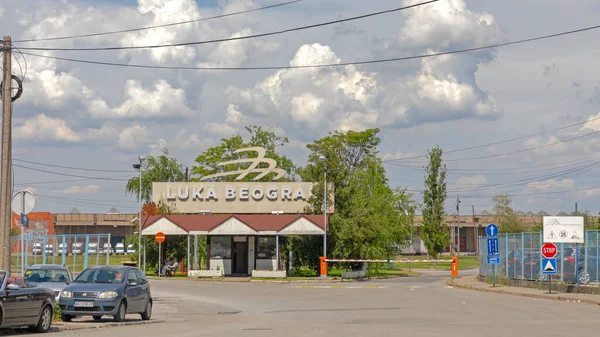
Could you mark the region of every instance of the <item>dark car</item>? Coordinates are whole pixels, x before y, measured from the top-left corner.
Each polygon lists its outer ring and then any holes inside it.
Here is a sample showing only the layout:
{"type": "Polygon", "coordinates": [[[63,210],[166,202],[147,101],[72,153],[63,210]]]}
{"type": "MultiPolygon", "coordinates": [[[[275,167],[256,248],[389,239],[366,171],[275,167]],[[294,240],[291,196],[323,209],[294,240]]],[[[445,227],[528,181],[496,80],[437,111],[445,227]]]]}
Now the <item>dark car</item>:
{"type": "Polygon", "coordinates": [[[52,290],[41,287],[30,287],[23,279],[20,285],[11,278],[9,271],[0,271],[0,328],[17,328],[26,327],[32,332],[44,333],[49,331],[51,327],[55,300],[52,290]]]}
{"type": "Polygon", "coordinates": [[[59,304],[61,312],[61,319],[66,322],[71,321],[73,317],[84,316],[92,316],[94,320],[99,320],[105,315],[112,316],[116,322],[124,322],[126,314],[140,314],[143,320],[150,320],[152,312],[152,298],[149,283],[141,270],[135,267],[103,266],[87,268],[69,285],[64,288],[59,299],[59,304]]]}
{"type": "Polygon", "coordinates": [[[27,267],[25,274],[25,279],[28,284],[48,288],[54,291],[56,299],[60,298],[60,292],[69,284],[73,281],[73,277],[67,266],[54,264],[40,264],[27,267]]]}
{"type": "Polygon", "coordinates": [[[594,281],[598,281],[599,278],[597,265],[599,251],[598,247],[588,247],[587,250],[580,247],[579,249],[569,248],[565,248],[563,276],[565,282],[572,283],[577,282],[584,285],[594,281]],[[586,260],[587,262],[587,269],[586,266],[586,260]]]}

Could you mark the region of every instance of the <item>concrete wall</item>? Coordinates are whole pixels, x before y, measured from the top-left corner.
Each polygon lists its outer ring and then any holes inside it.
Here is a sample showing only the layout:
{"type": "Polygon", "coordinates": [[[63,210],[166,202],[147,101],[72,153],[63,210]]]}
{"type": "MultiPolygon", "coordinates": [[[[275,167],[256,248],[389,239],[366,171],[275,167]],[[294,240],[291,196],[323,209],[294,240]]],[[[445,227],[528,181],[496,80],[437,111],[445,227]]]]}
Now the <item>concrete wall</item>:
{"type": "Polygon", "coordinates": [[[276,259],[257,259],[256,261],[257,265],[255,269],[256,270],[276,270],[276,259]]]}

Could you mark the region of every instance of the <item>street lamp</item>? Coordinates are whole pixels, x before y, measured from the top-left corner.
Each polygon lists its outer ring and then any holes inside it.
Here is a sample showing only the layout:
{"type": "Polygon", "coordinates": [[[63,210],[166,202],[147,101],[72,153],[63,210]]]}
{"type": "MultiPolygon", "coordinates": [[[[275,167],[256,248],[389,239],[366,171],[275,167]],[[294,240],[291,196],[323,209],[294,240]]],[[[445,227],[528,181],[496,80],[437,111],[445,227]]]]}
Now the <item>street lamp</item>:
{"type": "Polygon", "coordinates": [[[141,268],[141,254],[142,222],[142,170],[143,168],[142,163],[146,158],[143,156],[138,156],[139,164],[133,164],[133,167],[139,171],[139,187],[138,198],[140,210],[138,220],[138,267],[141,268]]]}
{"type": "MultiPolygon", "coordinates": [[[[319,158],[323,161],[324,165],[324,200],[323,199],[324,207],[323,209],[324,213],[324,230],[323,251],[323,256],[326,257],[327,255],[327,182],[326,178],[327,172],[327,157],[323,155],[320,155],[319,158]]],[[[325,270],[325,274],[320,276],[323,277],[327,277],[327,270],[325,270]]]]}

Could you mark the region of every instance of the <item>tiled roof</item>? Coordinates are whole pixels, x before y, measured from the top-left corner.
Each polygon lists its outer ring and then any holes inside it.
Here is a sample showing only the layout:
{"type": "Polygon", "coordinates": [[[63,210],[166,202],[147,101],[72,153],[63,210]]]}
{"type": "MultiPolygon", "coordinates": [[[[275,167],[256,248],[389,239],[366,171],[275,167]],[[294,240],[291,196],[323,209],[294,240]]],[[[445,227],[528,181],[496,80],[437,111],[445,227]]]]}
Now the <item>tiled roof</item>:
{"type": "Polygon", "coordinates": [[[324,229],[324,220],[322,215],[273,215],[251,214],[231,214],[227,215],[217,214],[201,215],[194,214],[192,215],[156,215],[143,218],[143,229],[147,228],[162,218],[166,218],[186,232],[205,231],[210,231],[222,224],[231,218],[235,218],[249,227],[256,231],[280,231],[300,218],[304,218],[320,228],[324,229]]]}

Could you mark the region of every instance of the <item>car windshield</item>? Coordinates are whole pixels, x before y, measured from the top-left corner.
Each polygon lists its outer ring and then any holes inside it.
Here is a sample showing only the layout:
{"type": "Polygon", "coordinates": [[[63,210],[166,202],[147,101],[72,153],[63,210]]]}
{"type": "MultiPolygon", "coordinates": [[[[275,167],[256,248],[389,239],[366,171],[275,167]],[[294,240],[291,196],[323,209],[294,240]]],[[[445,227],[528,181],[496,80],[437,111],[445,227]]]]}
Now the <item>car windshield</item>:
{"type": "Polygon", "coordinates": [[[44,283],[48,282],[57,283],[67,283],[68,279],[68,275],[66,270],[57,268],[45,268],[43,269],[28,269],[25,273],[25,280],[30,283],[44,283]]]}
{"type": "Polygon", "coordinates": [[[124,279],[125,274],[125,270],[120,268],[95,268],[93,269],[86,269],[75,279],[74,283],[111,283],[115,284],[122,283],[124,279]]]}

